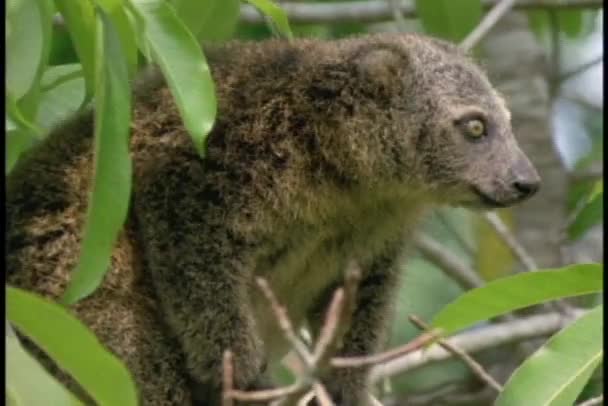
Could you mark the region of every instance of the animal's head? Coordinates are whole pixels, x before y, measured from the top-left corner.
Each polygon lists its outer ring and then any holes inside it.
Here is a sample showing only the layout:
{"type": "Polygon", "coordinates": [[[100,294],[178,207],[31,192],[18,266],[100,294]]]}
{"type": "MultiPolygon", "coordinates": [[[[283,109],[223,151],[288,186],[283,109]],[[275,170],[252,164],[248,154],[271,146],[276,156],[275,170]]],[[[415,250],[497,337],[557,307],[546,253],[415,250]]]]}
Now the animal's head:
{"type": "Polygon", "coordinates": [[[401,162],[406,175],[439,203],[474,208],[489,208],[506,207],[529,198],[538,190],[540,183],[539,175],[519,146],[512,132],[509,112],[503,99],[490,84],[485,74],[470,59],[454,46],[444,42],[415,35],[393,36],[386,46],[371,46],[359,56],[358,67],[381,88],[386,88],[391,100],[387,111],[394,123],[385,143],[393,158],[401,162]]]}

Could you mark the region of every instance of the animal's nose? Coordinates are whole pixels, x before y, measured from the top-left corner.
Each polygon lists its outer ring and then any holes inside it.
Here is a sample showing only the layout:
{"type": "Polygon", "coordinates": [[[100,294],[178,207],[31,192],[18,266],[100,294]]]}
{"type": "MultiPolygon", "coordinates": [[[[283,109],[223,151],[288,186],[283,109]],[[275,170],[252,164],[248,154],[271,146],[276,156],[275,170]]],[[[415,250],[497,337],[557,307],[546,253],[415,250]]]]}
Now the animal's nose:
{"type": "Polygon", "coordinates": [[[514,189],[520,194],[520,199],[526,199],[532,196],[537,192],[540,187],[540,181],[537,177],[537,179],[520,179],[516,180],[513,184],[514,189]]]}

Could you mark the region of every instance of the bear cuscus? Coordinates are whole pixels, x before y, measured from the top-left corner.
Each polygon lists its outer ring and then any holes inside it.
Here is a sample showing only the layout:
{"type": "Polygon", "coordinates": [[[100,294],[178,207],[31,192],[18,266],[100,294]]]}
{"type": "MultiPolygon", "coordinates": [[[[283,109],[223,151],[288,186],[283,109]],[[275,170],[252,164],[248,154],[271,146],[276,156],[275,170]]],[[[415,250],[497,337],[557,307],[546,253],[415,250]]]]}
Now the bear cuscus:
{"type": "MultiPolygon", "coordinates": [[[[132,372],[145,405],[215,405],[220,403],[222,353],[229,348],[234,354],[235,386],[244,390],[266,386],[266,365],[279,361],[289,349],[264,298],[254,282],[256,276],[264,276],[296,325],[308,324],[314,337],[334,289],[342,284],[346,265],[354,260],[361,272],[354,311],[337,356],[365,355],[381,349],[398,283],[402,252],[425,213],[441,204],[483,209],[510,206],[532,195],[540,185],[538,175],[515,141],[506,104],[473,61],[453,44],[415,34],[378,34],[331,41],[300,39],[291,41],[231,42],[204,49],[216,87],[219,114],[207,141],[207,154],[201,159],[183,125],[170,91],[157,71],[147,72],[135,84],[130,149],[134,166],[133,187],[128,219],[116,243],[109,270],[100,288],[71,309],[132,372]]],[[[7,180],[7,283],[56,299],[62,294],[77,260],[93,173],[93,119],[90,111],[69,119],[21,158],[7,180]]],[[[365,405],[367,368],[330,371],[324,382],[337,405],[365,405]]],[[[25,344],[57,375],[85,400],[87,395],[26,339],[25,344]]]]}

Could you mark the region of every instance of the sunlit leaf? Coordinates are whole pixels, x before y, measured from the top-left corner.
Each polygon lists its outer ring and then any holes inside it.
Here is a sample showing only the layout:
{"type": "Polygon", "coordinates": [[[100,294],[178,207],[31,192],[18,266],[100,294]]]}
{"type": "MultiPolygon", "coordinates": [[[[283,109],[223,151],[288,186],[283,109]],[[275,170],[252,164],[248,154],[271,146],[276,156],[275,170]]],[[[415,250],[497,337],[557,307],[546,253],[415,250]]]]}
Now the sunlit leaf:
{"type": "Polygon", "coordinates": [[[6,102],[6,107],[8,115],[11,119],[13,123],[17,124],[20,129],[27,130],[33,137],[40,138],[41,136],[41,130],[32,122],[24,115],[17,103],[10,93],[7,93],[5,98],[6,102]]]}
{"type": "MultiPolygon", "coordinates": [[[[130,374],[121,361],[104,348],[93,333],[63,307],[34,294],[12,287],[6,287],[8,319],[20,332],[29,338],[77,381],[99,405],[109,405],[133,406],[137,405],[137,392],[130,374]]],[[[30,403],[27,405],[50,404],[55,403],[30,403]]],[[[35,386],[30,382],[30,391],[35,386]]]]}
{"type": "Polygon", "coordinates": [[[6,38],[7,61],[6,72],[6,79],[7,89],[16,100],[25,95],[34,83],[39,67],[42,62],[45,37],[44,28],[42,22],[43,17],[41,7],[41,1],[14,0],[9,2],[7,20],[8,28],[8,34],[6,38]]]}
{"type": "Polygon", "coordinates": [[[212,0],[202,1],[180,0],[173,0],[173,4],[177,15],[193,34],[196,38],[208,41],[213,41],[224,40],[230,37],[236,27],[240,9],[240,0],[212,0]]]}
{"type": "Polygon", "coordinates": [[[7,131],[5,138],[6,152],[6,160],[5,164],[6,174],[10,173],[14,167],[22,153],[34,145],[36,139],[32,137],[30,132],[18,129],[17,130],[7,131]]]}
{"type": "Polygon", "coordinates": [[[481,0],[436,0],[432,1],[426,0],[416,0],[416,8],[417,14],[422,22],[425,32],[431,35],[456,42],[462,41],[477,25],[481,19],[482,15],[482,7],[481,0]]]}
{"type": "Polygon", "coordinates": [[[21,154],[33,145],[38,140],[41,138],[41,131],[36,125],[25,118],[21,112],[15,101],[8,93],[6,99],[7,116],[16,128],[7,132],[5,142],[7,152],[5,166],[7,173],[11,171],[21,154]]]}
{"type": "Polygon", "coordinates": [[[153,58],[158,64],[167,80],[170,89],[174,97],[185,126],[192,137],[194,144],[199,152],[204,156],[205,150],[205,140],[207,135],[212,128],[216,113],[216,103],[214,85],[209,69],[200,46],[192,35],[178,18],[168,2],[161,0],[147,0],[132,3],[135,11],[140,15],[144,22],[144,33],[149,43],[153,58]]]}
{"type": "Polygon", "coordinates": [[[602,222],[603,220],[603,181],[599,180],[594,186],[584,206],[578,214],[568,229],[568,234],[570,239],[577,239],[581,237],[592,227],[602,222]]]}
{"type": "MultiPolygon", "coordinates": [[[[574,9],[568,10],[564,9],[555,11],[555,28],[568,37],[573,38],[590,34],[595,29],[595,20],[598,13],[594,10],[574,9]]],[[[546,10],[531,10],[527,12],[528,20],[531,29],[538,38],[549,32],[553,24],[551,14],[546,10]]]]}
{"type": "Polygon", "coordinates": [[[39,364],[39,362],[23,349],[17,337],[8,324],[5,337],[6,363],[6,390],[11,399],[11,404],[18,406],[41,405],[80,405],[79,400],[65,388],[39,364]]]}
{"type": "MultiPolygon", "coordinates": [[[[475,227],[477,238],[477,249],[475,254],[476,260],[476,269],[482,278],[487,281],[492,280],[511,274],[516,261],[512,251],[506,244],[499,234],[498,235],[493,227],[481,216],[476,216],[475,227]]],[[[496,212],[507,227],[512,228],[513,222],[513,214],[511,209],[503,209],[496,212]]]]}
{"type": "Polygon", "coordinates": [[[123,57],[126,60],[130,79],[134,76],[137,70],[137,55],[136,32],[132,22],[127,13],[127,4],[120,0],[94,0],[105,12],[111,20],[120,40],[123,57]]]}
{"type": "Polygon", "coordinates": [[[123,0],[93,0],[96,4],[100,6],[106,13],[107,14],[111,14],[117,10],[125,6],[125,1],[123,0]]]}
{"type": "Polygon", "coordinates": [[[129,129],[131,115],[130,106],[131,99],[128,72],[118,33],[113,22],[104,11],[99,10],[97,21],[96,87],[95,100],[95,176],[83,238],[79,261],[63,299],[66,303],[72,303],[92,293],[100,283],[110,264],[110,257],[113,246],[126,218],[130,195],[132,170],[128,147],[129,129]]]}
{"type": "Polygon", "coordinates": [[[93,94],[95,83],[95,15],[92,2],[88,1],[60,0],[55,0],[56,7],[62,15],[70,35],[73,44],[81,64],[86,86],[86,99],[90,99],[93,94]]]}
{"type": "Polygon", "coordinates": [[[48,131],[67,117],[76,112],[85,100],[85,80],[83,76],[82,66],[79,64],[68,64],[53,66],[47,69],[44,74],[41,81],[41,88],[40,103],[36,121],[37,125],[44,131],[48,131]]]}
{"type": "Polygon", "coordinates": [[[582,316],[570,325],[559,332],[529,358],[515,371],[506,384],[495,404],[499,406],[537,405],[542,406],[572,406],[588,380],[603,358],[603,306],[599,306],[582,316]]]}
{"type": "Polygon", "coordinates": [[[506,313],[512,311],[548,301],[568,297],[600,292],[603,288],[603,264],[578,264],[554,270],[545,270],[523,273],[495,280],[480,288],[474,289],[467,292],[448,305],[436,315],[432,323],[433,327],[441,328],[445,334],[450,334],[478,323],[506,313]]]}
{"type": "Polygon", "coordinates": [[[293,36],[289,24],[288,20],[287,15],[283,9],[272,1],[270,0],[245,0],[254,6],[259,10],[265,15],[270,18],[281,35],[290,40],[293,36]]]}
{"type": "Polygon", "coordinates": [[[43,0],[33,1],[13,0],[9,6],[7,47],[8,51],[7,76],[7,92],[14,100],[24,118],[29,121],[33,121],[38,107],[39,85],[39,79],[48,63],[51,47],[52,19],[54,12],[53,4],[49,1],[43,0]]]}
{"type": "Polygon", "coordinates": [[[564,32],[568,37],[575,37],[579,35],[583,32],[584,23],[583,16],[584,11],[580,9],[575,9],[571,10],[561,10],[558,14],[558,21],[560,30],[564,32]]]}

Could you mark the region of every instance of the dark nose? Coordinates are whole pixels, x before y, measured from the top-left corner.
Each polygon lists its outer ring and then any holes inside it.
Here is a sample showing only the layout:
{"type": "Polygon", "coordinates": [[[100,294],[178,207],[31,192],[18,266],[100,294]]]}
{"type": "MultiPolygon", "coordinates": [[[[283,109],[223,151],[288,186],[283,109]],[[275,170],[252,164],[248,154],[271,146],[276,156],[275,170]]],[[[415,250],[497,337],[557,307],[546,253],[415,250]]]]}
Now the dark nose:
{"type": "Polygon", "coordinates": [[[520,200],[526,199],[532,196],[539,190],[540,186],[540,180],[519,179],[521,180],[516,180],[513,184],[514,189],[520,194],[520,200]]]}

